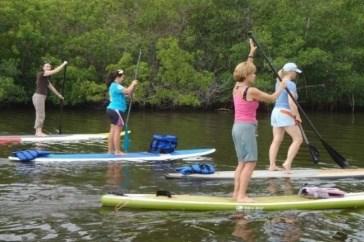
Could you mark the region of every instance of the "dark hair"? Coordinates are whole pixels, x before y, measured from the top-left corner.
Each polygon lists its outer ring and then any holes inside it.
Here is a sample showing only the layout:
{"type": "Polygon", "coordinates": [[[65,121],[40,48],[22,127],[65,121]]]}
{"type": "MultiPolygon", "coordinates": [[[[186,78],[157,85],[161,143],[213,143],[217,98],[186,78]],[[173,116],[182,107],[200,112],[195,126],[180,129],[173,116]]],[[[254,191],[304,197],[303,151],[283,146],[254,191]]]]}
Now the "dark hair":
{"type": "Polygon", "coordinates": [[[40,67],[40,71],[43,71],[44,64],[45,65],[47,64],[52,65],[51,62],[47,61],[43,63],[40,67]]]}
{"type": "Polygon", "coordinates": [[[124,71],[122,70],[118,70],[114,71],[110,73],[109,74],[105,80],[105,82],[107,86],[108,89],[112,83],[116,78],[116,77],[120,77],[124,75],[124,71]]]}

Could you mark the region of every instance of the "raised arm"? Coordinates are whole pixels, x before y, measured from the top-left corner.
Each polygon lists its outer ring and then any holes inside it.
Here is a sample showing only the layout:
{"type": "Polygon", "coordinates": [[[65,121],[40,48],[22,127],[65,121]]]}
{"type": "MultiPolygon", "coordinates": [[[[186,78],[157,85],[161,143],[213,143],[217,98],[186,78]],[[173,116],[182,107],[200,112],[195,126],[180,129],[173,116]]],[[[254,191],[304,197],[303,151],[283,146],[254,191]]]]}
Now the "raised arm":
{"type": "Polygon", "coordinates": [[[250,46],[250,50],[247,60],[247,62],[253,62],[255,53],[257,48],[257,46],[255,45],[253,40],[251,39],[249,39],[250,46]]]}
{"type": "Polygon", "coordinates": [[[53,75],[57,73],[63,69],[66,64],[67,66],[68,62],[66,61],[65,60],[62,64],[52,70],[50,70],[44,71],[44,76],[49,76],[53,75]]]}

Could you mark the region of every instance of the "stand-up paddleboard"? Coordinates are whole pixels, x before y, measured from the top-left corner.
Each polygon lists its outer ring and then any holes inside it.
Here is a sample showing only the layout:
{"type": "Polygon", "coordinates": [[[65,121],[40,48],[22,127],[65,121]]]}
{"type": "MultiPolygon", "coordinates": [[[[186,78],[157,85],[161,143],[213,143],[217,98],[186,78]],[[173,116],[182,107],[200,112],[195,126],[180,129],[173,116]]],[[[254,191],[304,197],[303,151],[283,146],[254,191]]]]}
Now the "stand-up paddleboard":
{"type": "MultiPolygon", "coordinates": [[[[134,161],[138,162],[149,161],[159,161],[174,160],[192,157],[202,156],[210,154],[217,150],[213,148],[207,148],[205,149],[199,149],[177,150],[168,154],[164,154],[144,152],[132,152],[126,153],[122,155],[117,155],[106,153],[52,153],[30,160],[33,162],[76,162],[99,161],[134,161]]],[[[19,158],[14,155],[7,157],[12,161],[20,161],[19,158]]]]}
{"type": "MultiPolygon", "coordinates": [[[[252,178],[290,178],[294,179],[311,178],[357,178],[364,177],[364,168],[358,168],[356,169],[295,169],[288,173],[285,171],[277,171],[259,170],[255,170],[252,175],[252,178]]],[[[234,179],[234,171],[219,171],[212,174],[194,174],[184,175],[180,173],[169,173],[165,175],[166,178],[171,179],[179,179],[183,178],[194,179],[223,179],[230,180],[234,179]]]]}
{"type": "MultiPolygon", "coordinates": [[[[0,144],[10,144],[31,143],[41,142],[44,143],[65,142],[72,142],[90,140],[104,139],[108,138],[109,133],[97,133],[95,134],[66,134],[54,135],[50,135],[43,137],[36,136],[32,135],[0,135],[0,144]]],[[[124,131],[120,134],[123,135],[125,134],[124,131]]]]}
{"type": "Polygon", "coordinates": [[[254,197],[253,196],[254,202],[250,203],[238,203],[234,201],[229,197],[204,196],[182,195],[172,195],[170,198],[166,196],[157,196],[154,194],[136,194],[114,195],[110,194],[102,196],[101,200],[102,206],[109,206],[121,209],[122,208],[145,209],[170,210],[193,210],[197,211],[218,210],[234,210],[238,211],[251,210],[310,210],[333,209],[355,208],[364,207],[364,193],[348,193],[343,197],[339,198],[317,199],[306,198],[298,195],[280,196],[254,197]]]}

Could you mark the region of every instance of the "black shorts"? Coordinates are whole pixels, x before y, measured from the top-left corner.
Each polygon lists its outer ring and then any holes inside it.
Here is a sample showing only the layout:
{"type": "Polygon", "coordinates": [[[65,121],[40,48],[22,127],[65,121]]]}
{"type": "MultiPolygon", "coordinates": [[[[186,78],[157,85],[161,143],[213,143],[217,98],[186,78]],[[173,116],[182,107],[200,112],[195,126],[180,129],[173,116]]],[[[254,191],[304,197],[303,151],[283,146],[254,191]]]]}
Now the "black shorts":
{"type": "Polygon", "coordinates": [[[124,126],[124,114],[123,112],[119,110],[107,109],[106,113],[110,120],[111,124],[120,126],[120,127],[124,126]]]}

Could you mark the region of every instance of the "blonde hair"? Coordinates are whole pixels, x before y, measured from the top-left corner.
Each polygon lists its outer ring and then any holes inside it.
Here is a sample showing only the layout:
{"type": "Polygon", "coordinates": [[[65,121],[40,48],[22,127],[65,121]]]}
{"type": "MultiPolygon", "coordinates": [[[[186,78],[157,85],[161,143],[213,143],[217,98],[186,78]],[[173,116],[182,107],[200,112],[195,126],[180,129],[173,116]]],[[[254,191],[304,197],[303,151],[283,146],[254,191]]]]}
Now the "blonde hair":
{"type": "Polygon", "coordinates": [[[249,62],[242,62],[237,65],[233,73],[233,77],[236,82],[243,82],[246,78],[248,75],[253,74],[256,72],[256,67],[253,62],[247,61],[249,62]]]}
{"type": "Polygon", "coordinates": [[[282,79],[287,76],[289,76],[289,78],[292,78],[292,73],[296,73],[297,72],[288,71],[284,71],[282,68],[278,73],[279,77],[282,79]]]}

